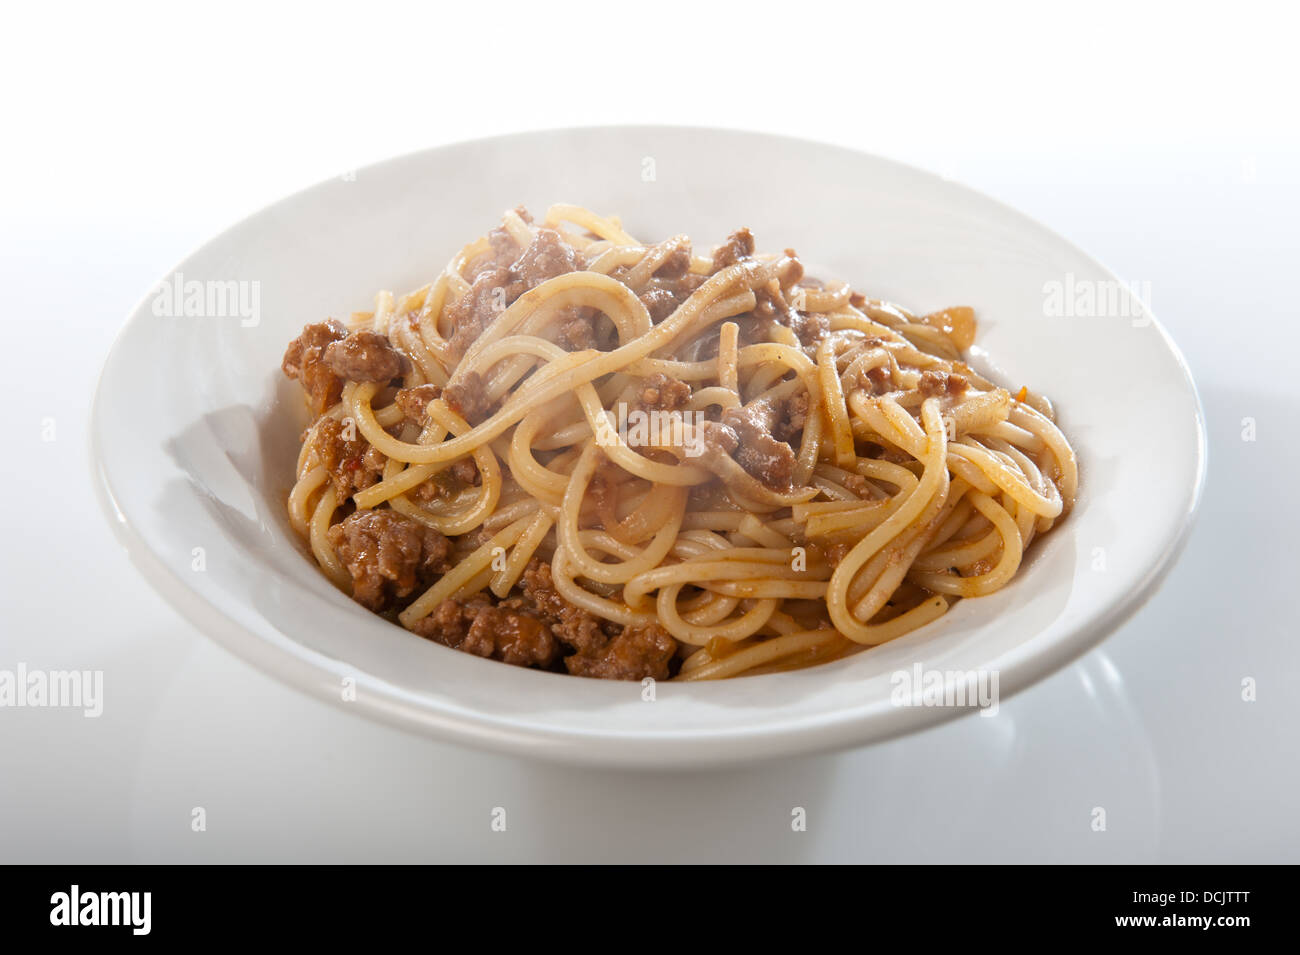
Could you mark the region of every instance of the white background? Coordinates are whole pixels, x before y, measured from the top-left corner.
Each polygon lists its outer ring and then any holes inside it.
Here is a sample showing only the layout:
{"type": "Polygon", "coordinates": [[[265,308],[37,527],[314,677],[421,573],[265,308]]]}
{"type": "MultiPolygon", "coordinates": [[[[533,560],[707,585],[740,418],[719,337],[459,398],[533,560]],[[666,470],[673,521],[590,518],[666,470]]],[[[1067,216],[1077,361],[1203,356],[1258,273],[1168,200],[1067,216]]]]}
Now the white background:
{"type": "MultiPolygon", "coordinates": [[[[0,196],[4,409],[1,667],[103,668],[106,710],[98,721],[64,710],[0,709],[0,861],[295,860],[1298,861],[1300,665],[1292,594],[1297,586],[1296,297],[1300,176],[1293,25],[1270,7],[969,5],[863,11],[855,4],[570,3],[411,10],[374,3],[63,8],[9,12],[0,41],[0,196]],[[207,641],[152,594],[114,542],[92,495],[85,432],[96,373],[126,313],[160,275],[209,236],[283,194],[390,155],[482,135],[553,126],[639,122],[715,125],[787,133],[876,151],[965,181],[1048,223],[1132,281],[1151,283],[1150,305],[1186,353],[1207,411],[1211,468],[1199,523],[1181,561],[1149,606],[1081,662],[1006,703],[998,720],[965,719],[872,749],[716,773],[619,774],[554,767],[456,749],[380,727],[280,686],[207,641]],[[493,808],[507,808],[507,832],[490,831],[493,808]],[[791,831],[792,808],[807,810],[808,831],[791,831]],[[191,831],[191,810],[206,809],[207,831],[191,831]],[[1093,807],[1106,808],[1107,831],[1092,831],[1093,807]],[[1258,700],[1241,700],[1242,679],[1257,680],[1258,700]],[[1255,419],[1256,441],[1242,440],[1244,418],[1255,419]]],[[[1097,368],[1097,387],[1124,387],[1097,368]]]]}

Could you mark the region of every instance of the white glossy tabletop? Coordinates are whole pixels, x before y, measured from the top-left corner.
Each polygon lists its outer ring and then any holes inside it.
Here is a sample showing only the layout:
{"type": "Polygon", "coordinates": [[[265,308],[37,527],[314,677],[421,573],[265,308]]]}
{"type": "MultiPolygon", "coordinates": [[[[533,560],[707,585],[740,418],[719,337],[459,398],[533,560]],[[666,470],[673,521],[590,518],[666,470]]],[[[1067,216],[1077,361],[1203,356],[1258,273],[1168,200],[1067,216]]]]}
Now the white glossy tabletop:
{"type": "MultiPolygon", "coordinates": [[[[616,81],[562,84],[564,94],[524,96],[517,73],[485,71],[454,43],[435,43],[438,58],[386,57],[383,69],[358,69],[366,53],[448,24],[318,17],[301,45],[293,21],[178,22],[174,16],[85,23],[84,35],[61,41],[60,72],[40,57],[58,24],[27,22],[34,46],[0,60],[0,81],[27,91],[15,113],[24,148],[0,156],[0,244],[6,437],[1,477],[7,534],[0,550],[0,668],[102,669],[105,707],[97,720],[68,709],[0,708],[0,861],[1247,861],[1300,859],[1294,792],[1300,787],[1300,659],[1292,594],[1300,575],[1292,485],[1300,464],[1294,367],[1300,324],[1291,278],[1300,249],[1300,138],[1278,125],[1297,72],[1278,32],[1219,22],[1177,27],[1089,7],[1089,14],[1023,24],[993,44],[932,36],[925,21],[844,23],[844,35],[897,35],[878,47],[877,81],[909,66],[901,49],[921,50],[932,66],[907,87],[888,88],[835,61],[725,105],[729,65],[695,64],[701,97],[616,81]],[[530,127],[633,121],[731,125],[831,140],[941,171],[1015,205],[1150,290],[1150,304],[1185,353],[1201,392],[1209,431],[1209,474],[1199,520],[1181,561],[1145,609],[1081,661],[1007,702],[995,720],[970,717],[868,749],[714,772],[625,774],[560,767],[462,750],[400,733],[287,689],[218,648],[155,597],[115,543],[92,493],[85,427],[97,371],[129,308],[177,259],[239,217],[296,188],[385,156],[437,143],[530,127]],[[982,67],[953,76],[974,50],[982,67]],[[791,828],[796,808],[806,811],[806,831],[791,828]],[[1193,69],[1212,52],[1222,70],[1193,69]],[[195,808],[205,810],[206,830],[192,829],[195,808]]],[[[671,36],[667,17],[621,35],[621,69],[651,74],[671,36]]],[[[492,49],[545,47],[556,30],[529,11],[494,35],[492,49]]],[[[1097,368],[1098,387],[1124,387],[1097,368]]]]}

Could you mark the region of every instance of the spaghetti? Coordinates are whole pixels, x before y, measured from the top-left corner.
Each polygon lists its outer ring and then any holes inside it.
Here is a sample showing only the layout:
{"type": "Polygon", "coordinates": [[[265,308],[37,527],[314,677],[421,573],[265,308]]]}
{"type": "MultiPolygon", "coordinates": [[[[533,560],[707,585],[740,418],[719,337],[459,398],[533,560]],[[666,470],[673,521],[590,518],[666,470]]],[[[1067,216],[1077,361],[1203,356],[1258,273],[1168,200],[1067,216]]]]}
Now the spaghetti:
{"type": "Polygon", "coordinates": [[[1013,579],[1029,544],[1067,514],[1078,490],[1077,460],[1045,397],[995,386],[961,360],[976,334],[973,310],[962,307],[921,315],[806,276],[796,254],[758,255],[748,230],[737,231],[709,256],[697,255],[684,235],[645,245],[626,233],[618,219],[558,204],[538,224],[522,209],[507,212],[500,227],[464,247],[433,282],[400,298],[381,291],[373,311],[307,327],[286,351],[284,370],[303,384],[314,420],[306,432],[288,505],[291,522],[329,578],[368,608],[433,641],[505,662],[598,677],[712,679],[810,666],[898,637],[938,619],[956,599],[992,594],[1013,579]]]}

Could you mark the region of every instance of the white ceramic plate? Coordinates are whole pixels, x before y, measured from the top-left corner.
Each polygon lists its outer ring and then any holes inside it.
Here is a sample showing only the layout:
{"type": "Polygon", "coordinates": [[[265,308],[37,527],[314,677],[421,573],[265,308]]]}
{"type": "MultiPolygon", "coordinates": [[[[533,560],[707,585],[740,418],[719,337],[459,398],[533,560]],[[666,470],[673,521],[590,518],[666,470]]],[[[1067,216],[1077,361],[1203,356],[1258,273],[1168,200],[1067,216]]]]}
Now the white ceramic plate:
{"type": "Polygon", "coordinates": [[[166,317],[187,310],[150,292],[131,315],[104,367],[93,412],[94,461],[104,504],[131,556],[153,584],[200,628],[254,664],[293,685],[353,709],[429,735],[522,754],[597,764],[652,767],[712,764],[866,743],[938,722],[965,710],[891,704],[891,674],[919,662],[936,670],[997,670],[1002,699],[1067,663],[1107,635],[1147,598],[1169,568],[1186,535],[1203,480],[1204,428],[1194,385],[1172,341],[1141,307],[1121,289],[1106,268],[1035,222],[960,185],[892,162],[831,146],[749,133],[683,128],[596,128],[532,133],[443,147],[381,163],[285,199],[226,231],[177,266],[169,277],[173,291],[189,282],[241,282],[247,308],[204,302],[205,316],[166,317]],[[714,683],[662,684],[650,703],[639,686],[518,669],[436,646],[368,613],[331,587],[289,530],[284,505],[303,421],[297,387],[278,372],[285,344],[306,323],[369,308],[377,288],[405,291],[426,282],[465,241],[490,229],[504,209],[522,202],[538,211],[559,200],[619,214],[632,234],[653,239],[685,231],[703,248],[744,224],[754,229],[760,249],[796,248],[813,271],[922,311],[957,303],[977,307],[981,364],[1013,390],[1023,384],[1050,395],[1081,460],[1081,494],[1073,514],[1036,545],[1012,585],[991,597],[961,601],[937,623],[886,646],[814,669],[714,683]]]}

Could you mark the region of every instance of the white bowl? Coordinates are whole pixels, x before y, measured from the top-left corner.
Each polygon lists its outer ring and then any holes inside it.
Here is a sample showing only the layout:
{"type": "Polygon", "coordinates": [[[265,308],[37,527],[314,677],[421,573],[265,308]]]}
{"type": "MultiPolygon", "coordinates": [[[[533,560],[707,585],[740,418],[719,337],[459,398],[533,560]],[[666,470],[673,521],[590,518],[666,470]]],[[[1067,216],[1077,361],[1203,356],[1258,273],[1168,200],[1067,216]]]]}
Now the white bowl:
{"type": "Polygon", "coordinates": [[[1043,226],[965,187],[893,162],[822,144],[734,131],[635,127],[547,131],[458,144],[387,161],[287,198],[227,230],[177,266],[168,279],[257,283],[260,317],[161,317],[152,290],[132,313],[104,367],[93,411],[94,456],[102,498],[123,543],[152,584],[200,628],[246,659],[292,685],[374,717],[433,736],[515,753],[594,764],[655,767],[713,764],[867,743],[938,722],[963,709],[891,704],[892,674],[917,662],[935,670],[997,670],[1002,699],[1061,667],[1106,636],[1148,597],[1169,568],[1189,529],[1204,472],[1204,425],[1189,371],[1168,336],[1126,292],[1111,306],[1123,314],[1054,316],[1053,290],[1113,290],[1116,276],[1043,226]],[[1081,461],[1081,493],[1073,514],[1034,546],[1012,585],[989,597],[960,601],[940,621],[891,644],[805,671],[711,683],[661,684],[648,702],[640,684],[588,680],[506,666],[432,644],[368,613],[330,586],[291,531],[284,506],[303,421],[296,389],[278,370],[283,348],[304,324],[369,308],[377,288],[405,291],[426,282],[461,245],[521,201],[538,212],[560,200],[620,215],[631,233],[651,239],[685,231],[703,248],[748,224],[762,249],[796,248],[817,273],[922,311],[954,304],[974,305],[980,318],[979,359],[1012,390],[1025,384],[1052,397],[1081,461]]]}

